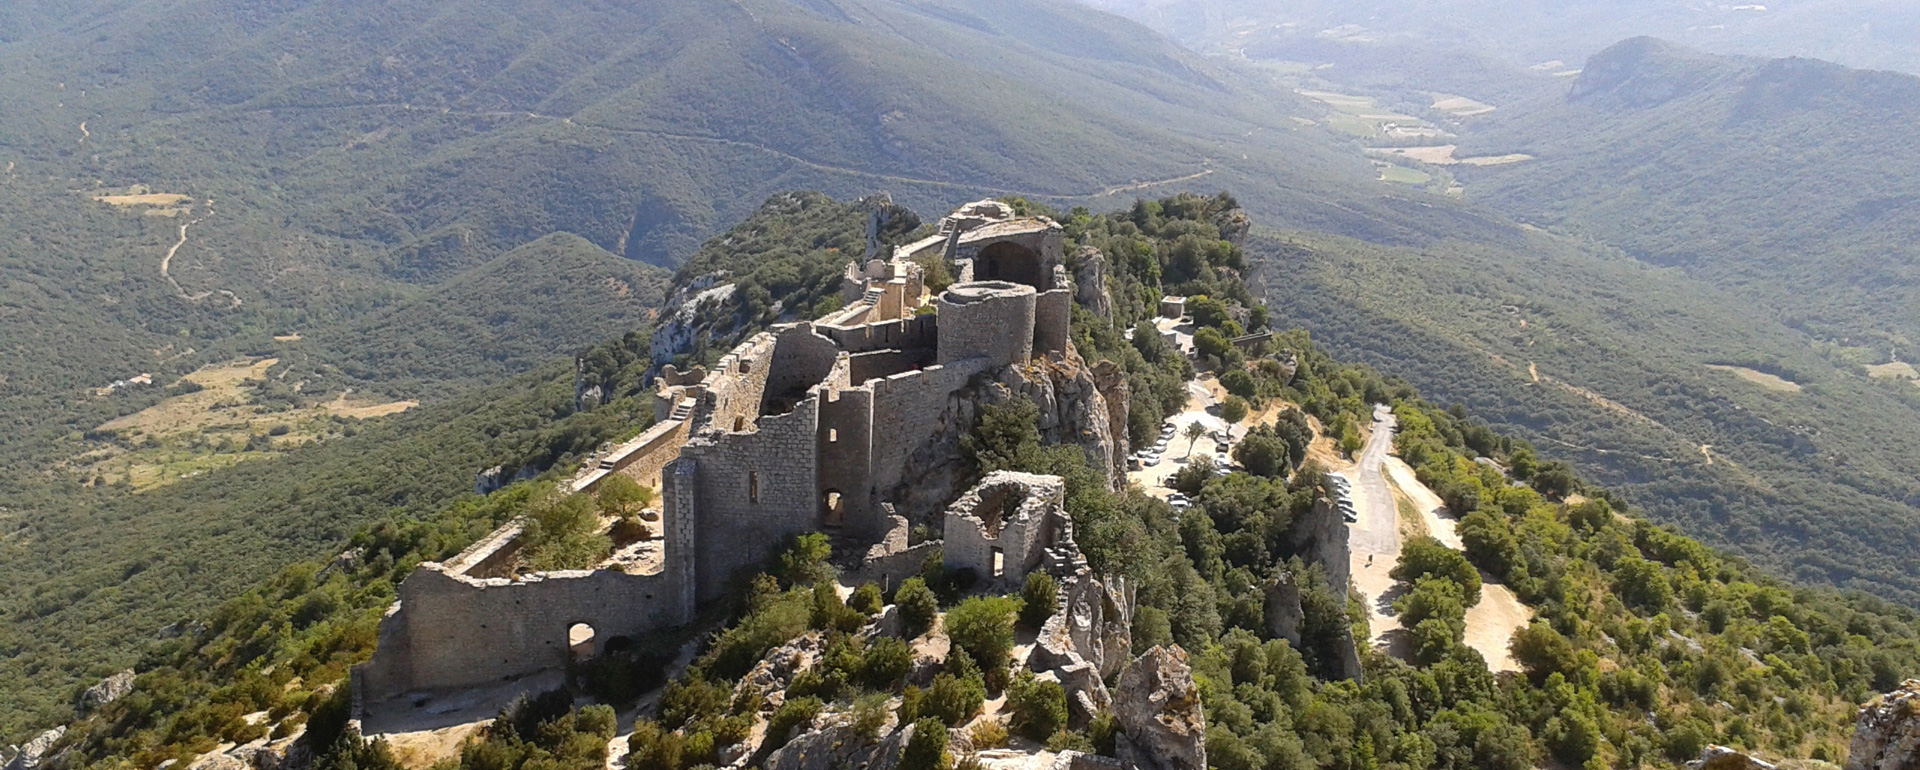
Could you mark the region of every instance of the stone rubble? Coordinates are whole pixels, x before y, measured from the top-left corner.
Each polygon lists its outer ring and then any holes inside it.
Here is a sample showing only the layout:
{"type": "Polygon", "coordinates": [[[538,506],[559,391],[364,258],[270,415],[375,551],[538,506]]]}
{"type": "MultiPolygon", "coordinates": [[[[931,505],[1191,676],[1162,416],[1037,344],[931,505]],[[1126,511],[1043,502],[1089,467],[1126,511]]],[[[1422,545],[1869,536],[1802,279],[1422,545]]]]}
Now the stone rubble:
{"type": "Polygon", "coordinates": [[[10,753],[14,756],[4,765],[4,770],[35,770],[40,767],[53,747],[65,734],[67,726],[59,726],[44,732],[23,746],[14,747],[10,753]]]}

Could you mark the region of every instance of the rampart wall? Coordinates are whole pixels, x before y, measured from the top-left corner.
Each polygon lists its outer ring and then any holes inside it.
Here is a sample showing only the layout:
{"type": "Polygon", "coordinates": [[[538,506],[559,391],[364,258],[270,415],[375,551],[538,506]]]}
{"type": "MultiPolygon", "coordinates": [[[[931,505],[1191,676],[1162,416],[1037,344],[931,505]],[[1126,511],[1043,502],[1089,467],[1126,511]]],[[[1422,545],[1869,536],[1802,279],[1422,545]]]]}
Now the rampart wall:
{"type": "Polygon", "coordinates": [[[899,350],[930,349],[938,344],[938,321],[935,315],[918,315],[896,321],[887,321],[849,326],[816,325],[817,330],[837,343],[841,350],[850,354],[889,349],[899,350]]]}
{"type": "Polygon", "coordinates": [[[790,413],[759,417],[757,431],[742,433],[712,431],[697,435],[682,449],[682,461],[693,460],[695,469],[690,479],[675,475],[676,482],[691,481],[696,513],[694,560],[697,602],[706,602],[723,595],[730,577],[739,569],[762,562],[791,536],[816,528],[820,503],[817,485],[818,470],[816,449],[819,402],[817,395],[798,403],[790,413]]]}
{"type": "Polygon", "coordinates": [[[616,474],[630,477],[643,486],[658,490],[662,484],[662,473],[666,465],[676,458],[690,435],[690,426],[687,420],[668,420],[657,423],[638,437],[617,447],[596,468],[592,468],[572,482],[574,491],[580,493],[593,493],[606,478],[616,474]]]}
{"type": "Polygon", "coordinates": [[[622,636],[630,637],[683,622],[667,575],[633,575],[610,571],[575,571],[548,573],[517,581],[457,576],[438,564],[425,564],[399,585],[399,602],[381,625],[377,656],[356,670],[363,692],[388,695],[469,687],[495,683],[564,665],[569,654],[568,630],[576,622],[591,625],[599,642],[622,636]]]}

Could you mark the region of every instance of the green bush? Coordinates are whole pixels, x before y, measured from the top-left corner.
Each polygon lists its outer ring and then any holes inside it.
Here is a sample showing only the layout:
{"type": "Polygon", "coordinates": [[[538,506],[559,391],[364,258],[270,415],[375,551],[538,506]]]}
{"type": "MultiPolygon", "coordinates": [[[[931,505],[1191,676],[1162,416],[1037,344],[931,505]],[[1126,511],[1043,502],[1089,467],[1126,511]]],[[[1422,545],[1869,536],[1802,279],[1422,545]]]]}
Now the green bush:
{"type": "Polygon", "coordinates": [[[884,607],[883,593],[878,585],[870,581],[859,586],[848,598],[847,602],[848,606],[866,616],[872,616],[878,614],[884,607]]]}
{"type": "Polygon", "coordinates": [[[1014,732],[1035,741],[1044,742],[1066,725],[1068,717],[1066,695],[1059,682],[1038,679],[1029,671],[1022,671],[1008,686],[1006,694],[1006,708],[1010,713],[1008,725],[1014,732]]]}
{"type": "Polygon", "coordinates": [[[813,697],[803,697],[786,700],[769,718],[764,749],[779,748],[794,736],[795,730],[810,725],[823,709],[824,705],[820,699],[813,697]]]}
{"type": "Polygon", "coordinates": [[[916,637],[925,633],[932,628],[939,611],[939,603],[938,599],[922,578],[917,576],[905,579],[896,593],[895,602],[899,609],[907,635],[916,637]]]}
{"type": "Polygon", "coordinates": [[[1059,588],[1057,581],[1049,574],[1042,572],[1032,572],[1027,575],[1022,591],[1021,599],[1020,624],[1029,629],[1037,630],[1052,616],[1057,607],[1059,588]]]}
{"type": "Polygon", "coordinates": [[[897,766],[898,770],[947,770],[953,761],[947,753],[948,737],[946,725],[935,719],[928,718],[917,721],[913,726],[913,732],[904,748],[897,766]]]}
{"type": "Polygon", "coordinates": [[[989,685],[1004,685],[1006,671],[1014,640],[1014,623],[1020,608],[1020,600],[1009,597],[970,597],[950,610],[945,616],[945,629],[955,648],[963,651],[981,665],[989,685]]]}

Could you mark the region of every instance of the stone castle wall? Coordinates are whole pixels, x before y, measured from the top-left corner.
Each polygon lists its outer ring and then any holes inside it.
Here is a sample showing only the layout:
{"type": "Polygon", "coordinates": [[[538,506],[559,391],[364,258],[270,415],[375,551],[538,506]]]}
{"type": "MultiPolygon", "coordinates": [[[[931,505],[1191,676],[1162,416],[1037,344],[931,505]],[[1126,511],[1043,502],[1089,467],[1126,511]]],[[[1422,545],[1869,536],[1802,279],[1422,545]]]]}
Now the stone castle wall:
{"type": "Polygon", "coordinates": [[[984,358],[1001,365],[1023,362],[1032,358],[1036,312],[1036,291],[1030,286],[1000,281],[985,281],[955,285],[935,300],[940,320],[938,331],[938,361],[943,365],[970,358],[984,358]]]}
{"type": "Polygon", "coordinates": [[[1064,485],[1058,477],[1001,471],[989,475],[950,506],[945,515],[943,555],[948,568],[973,570],[984,586],[1014,587],[1022,584],[1028,572],[1040,568],[1046,559],[1046,550],[1062,539],[1067,526],[1063,509],[1064,485]]]}
{"type": "Polygon", "coordinates": [[[620,636],[631,637],[683,622],[669,576],[633,575],[609,571],[577,571],[548,573],[519,581],[467,578],[434,563],[419,568],[399,586],[399,602],[381,624],[378,655],[355,670],[363,692],[391,695],[492,684],[564,665],[570,653],[568,630],[575,623],[592,625],[598,643],[620,636]]]}

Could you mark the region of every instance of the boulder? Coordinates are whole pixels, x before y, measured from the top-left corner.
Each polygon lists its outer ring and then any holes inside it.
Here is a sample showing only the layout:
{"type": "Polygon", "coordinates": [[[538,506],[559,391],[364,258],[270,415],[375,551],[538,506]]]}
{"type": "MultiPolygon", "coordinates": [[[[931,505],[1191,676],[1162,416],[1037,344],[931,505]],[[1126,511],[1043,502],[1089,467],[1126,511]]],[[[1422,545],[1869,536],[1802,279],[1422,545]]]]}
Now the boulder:
{"type": "Polygon", "coordinates": [[[132,690],[135,678],[134,670],[128,669],[109,676],[82,693],[77,704],[78,711],[83,716],[122,698],[132,690]]]}
{"type": "Polygon", "coordinates": [[[1862,707],[1859,712],[1846,766],[1847,770],[1920,770],[1920,680],[1908,679],[1901,687],[1878,698],[1862,707]]]}
{"type": "Polygon", "coordinates": [[[1130,743],[1139,753],[1139,765],[1160,770],[1206,770],[1206,729],[1199,691],[1193,677],[1187,653],[1177,645],[1171,648],[1156,646],[1137,659],[1121,674],[1114,696],[1114,715],[1130,743]]]}
{"type": "Polygon", "coordinates": [[[1329,587],[1337,597],[1348,596],[1350,567],[1348,528],[1343,517],[1326,497],[1315,499],[1309,511],[1294,522],[1290,533],[1295,553],[1303,554],[1310,563],[1320,564],[1327,576],[1329,587]]]}
{"type": "Polygon", "coordinates": [[[768,653],[735,687],[735,697],[739,698],[751,689],[765,694],[768,708],[777,708],[784,699],[784,693],[795,675],[808,668],[820,659],[825,642],[819,632],[810,632],[768,653]]]}
{"type": "Polygon", "coordinates": [[[1217,216],[1214,223],[1219,229],[1221,238],[1230,242],[1237,246],[1244,246],[1245,239],[1252,226],[1252,217],[1243,209],[1237,207],[1226,211],[1217,216]]]}

